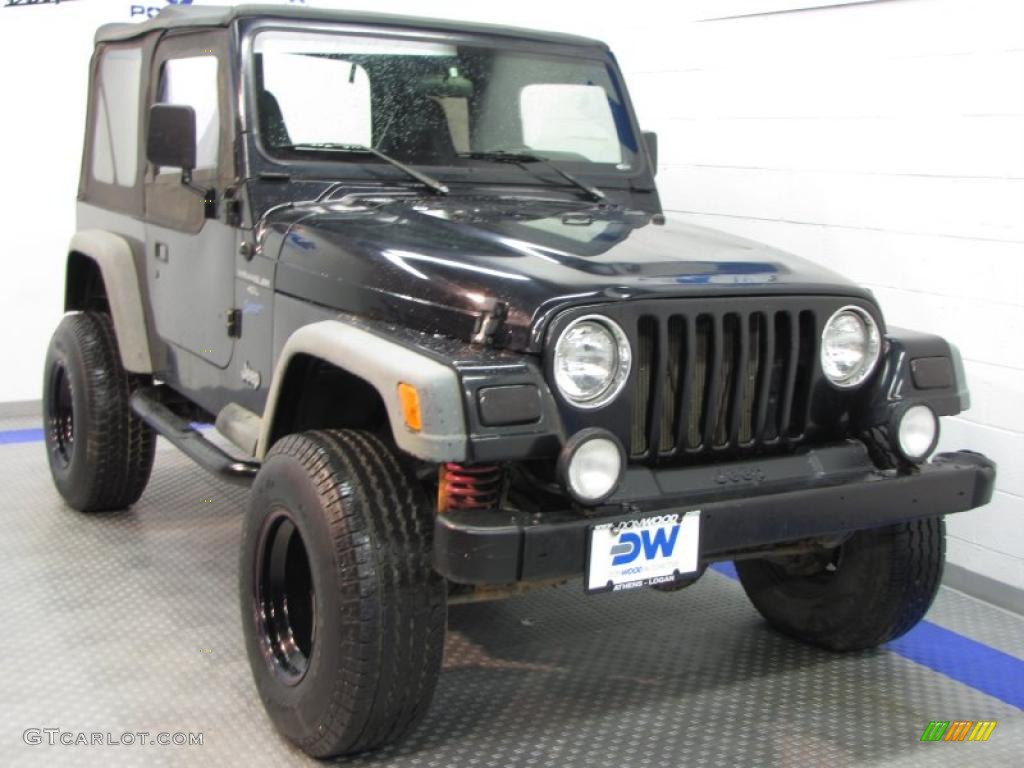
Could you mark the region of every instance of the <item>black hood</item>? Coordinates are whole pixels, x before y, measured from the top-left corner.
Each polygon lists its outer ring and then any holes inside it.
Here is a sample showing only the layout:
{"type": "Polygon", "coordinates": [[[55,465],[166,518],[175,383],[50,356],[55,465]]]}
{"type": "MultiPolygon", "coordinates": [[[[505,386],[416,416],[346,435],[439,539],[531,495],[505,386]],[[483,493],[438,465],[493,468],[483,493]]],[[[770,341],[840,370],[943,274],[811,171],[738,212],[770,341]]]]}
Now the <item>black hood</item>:
{"type": "Polygon", "coordinates": [[[814,294],[870,298],[868,293],[837,274],[798,257],[767,246],[710,229],[677,222],[656,225],[649,214],[613,207],[584,205],[574,202],[505,198],[453,199],[365,198],[314,206],[297,206],[269,215],[264,249],[268,253],[280,252],[275,285],[281,292],[347,312],[469,340],[486,324],[494,328],[493,343],[510,349],[539,351],[540,335],[553,313],[569,306],[639,298],[732,295],[814,294]],[[502,322],[484,323],[495,314],[502,322]]]}

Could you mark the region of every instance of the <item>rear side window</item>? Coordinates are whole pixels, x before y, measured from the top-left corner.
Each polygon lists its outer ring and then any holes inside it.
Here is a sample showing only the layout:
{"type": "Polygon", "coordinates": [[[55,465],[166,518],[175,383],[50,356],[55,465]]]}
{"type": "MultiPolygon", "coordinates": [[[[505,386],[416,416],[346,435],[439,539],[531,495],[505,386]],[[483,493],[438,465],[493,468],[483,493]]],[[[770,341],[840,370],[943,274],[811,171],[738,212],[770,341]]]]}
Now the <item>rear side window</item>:
{"type": "MultiPolygon", "coordinates": [[[[196,133],[197,143],[196,170],[210,169],[217,167],[220,130],[218,102],[218,64],[216,56],[199,56],[190,58],[170,59],[164,64],[161,74],[158,102],[192,107],[196,117],[196,133]]],[[[161,169],[161,172],[177,172],[177,169],[161,169]]]]}
{"type": "Polygon", "coordinates": [[[142,60],[141,49],[109,49],[102,54],[99,67],[95,109],[94,143],[92,157],[92,175],[96,181],[128,187],[135,186],[138,167],[139,129],[139,109],[142,60]]]}

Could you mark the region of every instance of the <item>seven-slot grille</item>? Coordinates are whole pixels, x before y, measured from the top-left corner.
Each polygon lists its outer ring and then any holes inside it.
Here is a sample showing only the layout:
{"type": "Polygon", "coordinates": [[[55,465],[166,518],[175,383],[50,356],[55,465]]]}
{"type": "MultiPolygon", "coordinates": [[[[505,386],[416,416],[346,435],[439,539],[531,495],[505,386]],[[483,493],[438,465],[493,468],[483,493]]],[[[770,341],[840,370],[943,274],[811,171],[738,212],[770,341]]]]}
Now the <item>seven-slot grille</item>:
{"type": "Polygon", "coordinates": [[[636,394],[633,405],[630,453],[635,460],[706,454],[712,451],[742,449],[800,439],[806,427],[811,386],[818,355],[817,321],[814,310],[785,308],[746,311],[640,314],[636,327],[636,394]]]}

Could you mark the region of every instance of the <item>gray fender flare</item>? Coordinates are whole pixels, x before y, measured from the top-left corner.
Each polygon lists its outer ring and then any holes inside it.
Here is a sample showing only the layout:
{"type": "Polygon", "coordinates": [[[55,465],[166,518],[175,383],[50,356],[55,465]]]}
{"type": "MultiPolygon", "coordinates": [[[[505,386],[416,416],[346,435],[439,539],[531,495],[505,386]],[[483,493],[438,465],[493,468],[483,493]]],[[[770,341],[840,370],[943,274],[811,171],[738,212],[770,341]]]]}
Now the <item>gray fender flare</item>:
{"type": "Polygon", "coordinates": [[[341,320],[324,320],[301,327],[287,339],[276,365],[261,426],[255,457],[262,461],[270,446],[277,402],[291,359],[300,353],[325,361],[362,379],[374,387],[383,400],[396,444],[404,452],[428,461],[464,461],[467,454],[466,422],[459,379],[453,369],[408,347],[341,320]],[[398,385],[403,382],[415,387],[419,396],[423,427],[415,432],[405,424],[398,396],[398,385]]]}
{"type": "Polygon", "coordinates": [[[152,373],[153,370],[139,280],[131,245],[124,237],[102,230],[84,230],[74,234],[69,247],[69,253],[78,253],[93,260],[99,267],[107,294],[123,366],[128,371],[138,373],[152,373]]]}

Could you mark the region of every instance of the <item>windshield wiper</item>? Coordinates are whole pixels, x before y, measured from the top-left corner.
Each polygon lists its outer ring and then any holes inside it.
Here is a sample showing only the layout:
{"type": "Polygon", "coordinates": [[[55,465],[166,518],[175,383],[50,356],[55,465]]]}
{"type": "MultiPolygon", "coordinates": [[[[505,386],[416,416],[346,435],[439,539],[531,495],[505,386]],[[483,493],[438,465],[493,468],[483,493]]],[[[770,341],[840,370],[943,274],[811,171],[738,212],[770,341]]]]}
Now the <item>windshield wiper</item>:
{"type": "Polygon", "coordinates": [[[578,179],[546,158],[531,153],[502,150],[486,151],[459,153],[459,156],[471,159],[477,159],[514,164],[523,167],[530,163],[540,164],[556,173],[587,194],[590,199],[596,202],[602,202],[606,200],[606,196],[601,190],[578,179]]]}
{"type": "Polygon", "coordinates": [[[415,169],[389,156],[373,147],[356,144],[314,143],[301,143],[276,146],[273,148],[295,151],[355,153],[369,154],[386,162],[418,181],[438,195],[448,195],[450,190],[448,186],[430,176],[415,169]]]}

